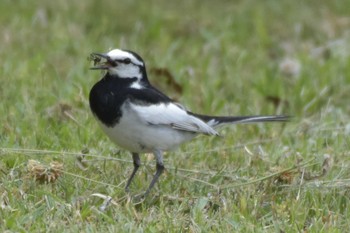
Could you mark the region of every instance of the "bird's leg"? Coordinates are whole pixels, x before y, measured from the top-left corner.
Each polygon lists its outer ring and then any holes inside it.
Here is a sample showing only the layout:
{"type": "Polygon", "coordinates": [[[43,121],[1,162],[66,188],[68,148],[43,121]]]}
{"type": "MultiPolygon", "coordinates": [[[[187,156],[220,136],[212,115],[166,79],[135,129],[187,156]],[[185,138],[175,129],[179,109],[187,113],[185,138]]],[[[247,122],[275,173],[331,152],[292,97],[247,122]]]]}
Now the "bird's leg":
{"type": "Polygon", "coordinates": [[[156,173],[155,173],[151,182],[148,188],[144,194],[143,197],[146,197],[149,193],[155,184],[158,180],[160,176],[163,172],[165,168],[163,162],[162,152],[158,150],[154,151],[154,153],[156,159],[156,173]]]}
{"type": "Polygon", "coordinates": [[[125,187],[125,191],[128,192],[129,192],[129,187],[136,173],[140,166],[141,162],[140,163],[140,158],[138,153],[132,153],[134,168],[132,173],[128,180],[126,185],[125,187]]]}

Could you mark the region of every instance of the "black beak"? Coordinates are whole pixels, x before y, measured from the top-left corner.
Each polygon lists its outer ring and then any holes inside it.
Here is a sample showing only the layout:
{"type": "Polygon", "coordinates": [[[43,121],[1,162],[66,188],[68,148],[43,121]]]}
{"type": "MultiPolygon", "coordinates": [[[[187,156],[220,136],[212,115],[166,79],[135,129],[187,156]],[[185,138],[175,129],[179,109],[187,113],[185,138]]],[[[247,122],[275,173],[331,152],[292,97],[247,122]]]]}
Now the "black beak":
{"type": "Polygon", "coordinates": [[[104,70],[109,69],[111,61],[110,57],[108,55],[100,53],[91,53],[90,58],[94,61],[94,65],[96,66],[89,68],[92,70],[104,70]],[[100,64],[101,58],[106,59],[106,62],[100,64]]]}

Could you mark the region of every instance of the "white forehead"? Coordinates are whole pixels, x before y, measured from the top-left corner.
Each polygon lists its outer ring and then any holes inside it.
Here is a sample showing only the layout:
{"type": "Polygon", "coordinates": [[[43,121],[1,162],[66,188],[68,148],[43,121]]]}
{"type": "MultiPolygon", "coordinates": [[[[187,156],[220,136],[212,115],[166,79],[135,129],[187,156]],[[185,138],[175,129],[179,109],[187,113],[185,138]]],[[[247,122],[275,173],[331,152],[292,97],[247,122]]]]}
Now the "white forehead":
{"type": "Polygon", "coordinates": [[[142,66],[144,65],[143,62],[138,59],[131,53],[127,51],[125,51],[118,49],[114,49],[110,51],[106,54],[113,60],[122,60],[128,58],[130,59],[132,63],[138,65],[142,66]]]}

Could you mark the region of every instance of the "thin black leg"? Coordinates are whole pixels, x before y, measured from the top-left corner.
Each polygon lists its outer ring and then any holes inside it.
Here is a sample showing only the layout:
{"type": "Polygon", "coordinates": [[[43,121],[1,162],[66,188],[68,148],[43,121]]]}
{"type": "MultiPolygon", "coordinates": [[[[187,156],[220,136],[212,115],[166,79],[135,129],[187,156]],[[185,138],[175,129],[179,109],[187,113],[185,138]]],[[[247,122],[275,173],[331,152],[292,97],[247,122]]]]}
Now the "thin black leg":
{"type": "Polygon", "coordinates": [[[138,153],[132,153],[134,168],[132,173],[128,180],[126,185],[125,187],[125,191],[128,192],[129,192],[129,187],[136,173],[140,166],[141,162],[140,163],[140,158],[138,153]]]}
{"type": "Polygon", "coordinates": [[[155,184],[158,180],[160,176],[163,172],[165,168],[163,162],[162,152],[160,151],[155,151],[154,154],[156,158],[156,173],[155,173],[151,182],[147,190],[146,191],[143,196],[146,197],[154,186],[155,184]]]}

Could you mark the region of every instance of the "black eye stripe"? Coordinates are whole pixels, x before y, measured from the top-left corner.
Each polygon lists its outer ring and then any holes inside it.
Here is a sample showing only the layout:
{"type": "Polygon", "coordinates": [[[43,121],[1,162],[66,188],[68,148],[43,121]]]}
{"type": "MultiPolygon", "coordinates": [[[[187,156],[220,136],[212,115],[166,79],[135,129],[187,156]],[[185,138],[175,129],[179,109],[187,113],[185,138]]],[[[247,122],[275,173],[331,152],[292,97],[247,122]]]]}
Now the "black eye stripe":
{"type": "Polygon", "coordinates": [[[114,67],[118,65],[116,61],[111,60],[111,61],[108,62],[114,67]]]}
{"type": "Polygon", "coordinates": [[[132,63],[130,62],[132,61],[128,58],[127,58],[123,60],[123,63],[128,64],[132,63]]]}
{"type": "Polygon", "coordinates": [[[113,61],[116,62],[127,64],[131,64],[129,63],[135,64],[131,62],[131,59],[127,58],[123,59],[117,59],[113,61]]]}

